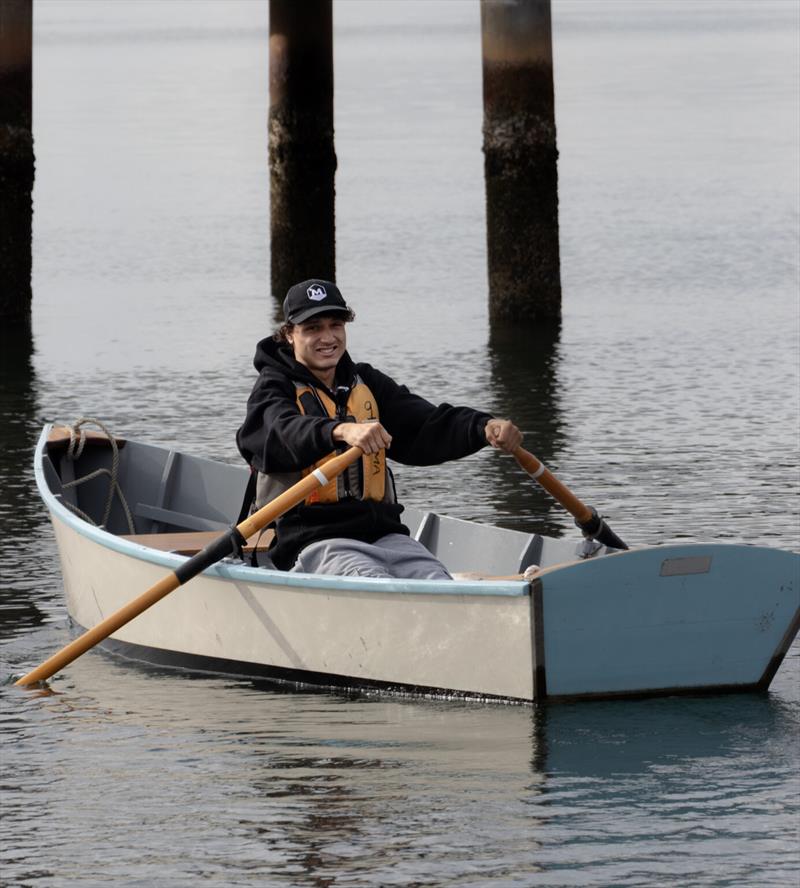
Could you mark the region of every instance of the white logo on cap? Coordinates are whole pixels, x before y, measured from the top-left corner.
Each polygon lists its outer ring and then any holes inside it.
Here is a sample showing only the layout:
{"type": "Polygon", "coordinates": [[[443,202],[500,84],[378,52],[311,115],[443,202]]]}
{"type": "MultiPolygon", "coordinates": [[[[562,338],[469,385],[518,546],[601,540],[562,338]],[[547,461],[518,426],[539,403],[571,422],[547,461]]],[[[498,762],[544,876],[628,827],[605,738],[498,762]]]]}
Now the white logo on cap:
{"type": "Polygon", "coordinates": [[[327,293],[323,285],[312,285],[307,289],[307,293],[310,300],[316,301],[320,301],[326,298],[327,293]]]}

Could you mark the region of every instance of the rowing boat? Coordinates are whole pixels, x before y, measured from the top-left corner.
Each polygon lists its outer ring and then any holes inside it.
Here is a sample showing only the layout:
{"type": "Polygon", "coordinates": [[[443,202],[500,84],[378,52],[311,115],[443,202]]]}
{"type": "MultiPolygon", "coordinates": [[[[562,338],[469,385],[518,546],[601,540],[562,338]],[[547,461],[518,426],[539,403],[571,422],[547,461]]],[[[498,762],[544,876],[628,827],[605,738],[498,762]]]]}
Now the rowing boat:
{"type": "MultiPolygon", "coordinates": [[[[258,678],[302,688],[347,688],[361,691],[526,702],[731,691],[766,691],[800,627],[800,555],[759,546],[707,543],[614,549],[586,539],[560,539],[447,517],[431,511],[407,509],[402,516],[410,532],[448,566],[454,580],[436,581],[327,576],[279,571],[268,560],[269,533],[248,539],[241,552],[209,567],[105,639],[101,647],[133,660],[199,672],[258,678]]],[[[169,571],[174,571],[237,521],[248,479],[247,469],[143,442],[87,433],[79,447],[64,427],[45,425],[35,451],[35,481],[52,520],[60,557],[68,614],[76,628],[90,630],[169,571]]]]}

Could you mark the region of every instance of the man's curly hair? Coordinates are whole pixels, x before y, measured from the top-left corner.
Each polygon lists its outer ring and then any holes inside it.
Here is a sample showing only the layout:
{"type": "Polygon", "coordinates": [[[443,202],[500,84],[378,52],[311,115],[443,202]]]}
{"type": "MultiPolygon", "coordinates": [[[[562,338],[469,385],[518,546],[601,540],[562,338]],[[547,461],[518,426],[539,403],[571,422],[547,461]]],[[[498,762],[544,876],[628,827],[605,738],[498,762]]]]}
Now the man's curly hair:
{"type": "MultiPolygon", "coordinates": [[[[316,318],[335,317],[345,320],[345,323],[354,321],[356,316],[353,310],[348,308],[346,314],[339,311],[322,312],[312,317],[316,318]]],[[[289,342],[287,334],[291,332],[296,325],[288,322],[282,325],[274,332],[272,337],[275,341],[285,343],[289,342]]]]}

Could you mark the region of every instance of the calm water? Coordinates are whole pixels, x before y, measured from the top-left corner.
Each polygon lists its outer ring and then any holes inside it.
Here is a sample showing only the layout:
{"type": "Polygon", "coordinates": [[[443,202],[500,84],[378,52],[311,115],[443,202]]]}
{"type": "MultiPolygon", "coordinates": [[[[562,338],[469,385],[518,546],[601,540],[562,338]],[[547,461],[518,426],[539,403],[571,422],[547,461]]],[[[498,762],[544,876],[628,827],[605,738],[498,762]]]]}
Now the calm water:
{"type": "MultiPolygon", "coordinates": [[[[583,498],[599,506],[629,545],[689,539],[744,541],[800,551],[799,87],[800,8],[796,2],[557,2],[553,3],[564,298],[564,321],[557,336],[490,332],[486,310],[481,128],[479,7],[476,2],[335,2],[338,279],[359,317],[350,332],[351,349],[431,398],[468,403],[515,417],[529,446],[583,498]]],[[[800,650],[796,644],[767,695],[518,708],[280,693],[265,686],[139,669],[95,652],[82,658],[52,682],[53,696],[38,696],[2,686],[2,884],[12,886],[110,885],[515,886],[790,886],[798,883],[800,650]]],[[[267,0],[146,3],[36,0],[35,112],[36,164],[33,341],[3,334],[0,449],[1,679],[37,664],[70,638],[52,535],[35,493],[30,463],[34,439],[45,420],[98,416],[118,432],[235,462],[234,436],[252,380],[252,346],[276,319],[268,296],[267,0]]],[[[433,472],[399,471],[404,500],[463,517],[570,535],[572,521],[522,478],[510,460],[485,452],[433,472]]]]}

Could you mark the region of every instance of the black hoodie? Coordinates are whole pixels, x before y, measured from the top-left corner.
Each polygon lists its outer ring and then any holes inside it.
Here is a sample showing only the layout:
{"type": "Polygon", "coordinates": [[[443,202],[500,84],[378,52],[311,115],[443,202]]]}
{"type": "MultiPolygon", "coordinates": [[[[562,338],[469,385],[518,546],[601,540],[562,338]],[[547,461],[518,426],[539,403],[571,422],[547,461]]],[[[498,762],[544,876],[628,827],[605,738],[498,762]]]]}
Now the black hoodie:
{"type": "MultiPolygon", "coordinates": [[[[267,338],[258,343],[253,365],[260,373],[248,400],[245,420],[236,435],[240,453],[256,471],[269,474],[301,471],[336,449],[347,449],[332,439],[332,431],[340,420],[302,414],[297,406],[295,381],[310,384],[334,396],[306,367],[295,360],[290,346],[267,338]]],[[[445,403],[436,407],[368,364],[354,363],[346,351],[336,368],[335,386],[351,386],[357,374],[370,389],[377,403],[380,421],[393,438],[386,458],[409,465],[434,465],[474,453],[487,443],[483,430],[491,415],[465,407],[454,407],[445,403]]],[[[400,520],[402,505],[351,498],[334,503],[297,506],[277,521],[276,543],[269,553],[278,568],[290,568],[302,548],[313,541],[335,537],[346,537],[371,542],[388,533],[409,533],[400,520]]]]}

